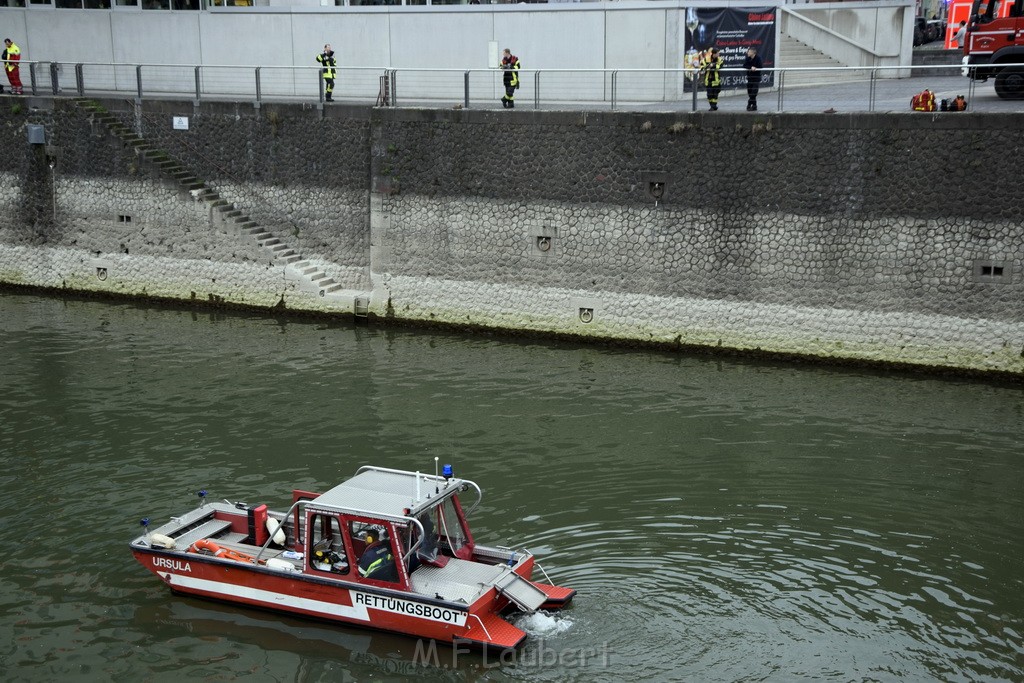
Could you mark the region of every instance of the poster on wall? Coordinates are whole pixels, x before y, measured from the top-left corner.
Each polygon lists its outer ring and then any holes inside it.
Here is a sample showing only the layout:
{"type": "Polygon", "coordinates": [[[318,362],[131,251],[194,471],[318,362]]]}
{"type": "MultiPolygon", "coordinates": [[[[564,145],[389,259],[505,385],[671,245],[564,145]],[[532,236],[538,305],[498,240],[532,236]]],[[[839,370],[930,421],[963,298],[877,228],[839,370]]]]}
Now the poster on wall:
{"type": "MultiPolygon", "coordinates": [[[[756,7],[752,8],[686,8],[684,45],[685,65],[691,68],[698,64],[700,54],[713,47],[717,47],[723,60],[722,89],[746,88],[746,74],[741,70],[748,47],[754,47],[762,59],[764,69],[775,68],[775,39],[776,7],[756,7]]],[[[762,73],[761,87],[771,87],[774,83],[774,72],[767,71],[762,73]]],[[[686,92],[691,90],[692,83],[689,79],[685,85],[686,92]]]]}

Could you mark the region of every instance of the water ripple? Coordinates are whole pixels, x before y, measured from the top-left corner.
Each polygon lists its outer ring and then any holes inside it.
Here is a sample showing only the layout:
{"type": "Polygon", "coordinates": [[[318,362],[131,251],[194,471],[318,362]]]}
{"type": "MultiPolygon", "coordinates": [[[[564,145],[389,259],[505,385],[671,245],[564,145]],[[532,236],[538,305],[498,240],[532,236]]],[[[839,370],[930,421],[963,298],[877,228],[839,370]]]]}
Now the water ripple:
{"type": "Polygon", "coordinates": [[[439,680],[505,679],[613,681],[642,677],[654,680],[1022,680],[1024,585],[1018,566],[1024,551],[1024,464],[1019,447],[1024,401],[1019,391],[981,385],[446,335],[170,311],[0,295],[0,352],[5,357],[0,482],[1,539],[9,550],[2,564],[0,655],[14,680],[92,676],[114,680],[235,677],[242,671],[273,679],[312,680],[427,677],[439,680]],[[490,664],[479,657],[418,668],[410,639],[324,625],[173,597],[133,565],[124,545],[144,515],[158,519],[195,505],[201,487],[217,498],[286,505],[292,488],[323,490],[365,463],[431,471],[435,455],[484,487],[484,503],[472,519],[480,542],[530,548],[552,579],[580,590],[570,610],[521,621],[534,636],[522,655],[593,652],[585,665],[490,664]]]}

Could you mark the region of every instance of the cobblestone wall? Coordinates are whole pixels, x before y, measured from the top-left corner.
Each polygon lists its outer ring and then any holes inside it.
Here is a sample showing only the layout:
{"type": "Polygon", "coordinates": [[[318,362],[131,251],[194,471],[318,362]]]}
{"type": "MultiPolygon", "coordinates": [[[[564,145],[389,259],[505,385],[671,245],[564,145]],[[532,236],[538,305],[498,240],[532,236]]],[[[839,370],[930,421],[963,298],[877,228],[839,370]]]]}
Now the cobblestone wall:
{"type": "Polygon", "coordinates": [[[394,314],[418,319],[567,332],[576,335],[935,365],[1021,370],[1024,343],[1022,206],[1016,197],[1016,170],[1005,150],[1024,143],[1019,117],[696,115],[381,111],[373,131],[374,177],[381,198],[374,243],[383,245],[375,264],[394,314]]]}
{"type": "Polygon", "coordinates": [[[188,167],[229,201],[243,208],[256,222],[279,235],[306,257],[349,266],[369,267],[368,199],[369,169],[367,109],[358,107],[332,109],[324,119],[314,110],[299,106],[265,106],[257,110],[250,104],[235,103],[205,104],[199,109],[177,103],[146,102],[141,109],[123,113],[123,121],[179,161],[187,162],[188,167]],[[173,122],[175,116],[188,118],[188,130],[174,129],[173,122]]]}
{"type": "Polygon", "coordinates": [[[776,116],[733,114],[528,113],[400,110],[378,112],[379,174],[399,177],[402,194],[487,197],[531,202],[560,201],[576,204],[650,205],[646,194],[649,178],[665,180],[665,192],[659,205],[666,208],[700,208],[718,213],[716,224],[726,228],[753,213],[773,212],[859,220],[897,217],[944,220],[963,218],[968,205],[971,219],[1020,221],[1024,210],[1013,191],[1020,168],[1006,150],[1021,145],[1020,115],[953,116],[901,114],[799,114],[776,116]]]}
{"type": "MultiPolygon", "coordinates": [[[[381,317],[655,343],[749,349],[786,354],[1024,373],[1023,206],[1019,203],[1012,150],[1024,142],[1019,115],[678,115],[345,109],[169,102],[120,107],[117,116],[261,224],[266,225],[352,291],[365,290],[369,313],[381,317]],[[188,116],[188,130],[174,128],[173,116],[188,116]]],[[[0,281],[36,285],[121,290],[330,311],[331,303],[287,269],[266,263],[265,251],[217,223],[199,204],[68,101],[53,111],[0,112],[0,141],[15,151],[0,160],[0,281]],[[49,127],[48,151],[25,144],[24,125],[37,120],[49,127]],[[103,259],[113,264],[103,284],[94,275],[103,259]]]]}

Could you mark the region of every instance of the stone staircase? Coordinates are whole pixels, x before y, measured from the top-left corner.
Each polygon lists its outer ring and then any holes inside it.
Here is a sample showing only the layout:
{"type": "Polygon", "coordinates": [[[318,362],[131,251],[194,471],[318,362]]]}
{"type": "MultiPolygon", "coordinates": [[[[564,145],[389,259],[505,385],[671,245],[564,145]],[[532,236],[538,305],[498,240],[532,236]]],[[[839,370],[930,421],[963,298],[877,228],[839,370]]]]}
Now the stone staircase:
{"type": "Polygon", "coordinates": [[[140,160],[156,169],[161,176],[170,179],[209,209],[212,221],[221,225],[226,232],[252,239],[270,258],[270,262],[274,265],[285,267],[287,272],[298,280],[300,290],[316,293],[326,298],[331,294],[341,294],[343,286],[326,274],[322,268],[305,259],[271,232],[260,226],[236,206],[224,199],[215,191],[163,151],[156,148],[96,103],[85,99],[74,99],[76,105],[89,115],[92,122],[103,126],[125,144],[133,148],[140,160]]]}
{"type": "MultiPolygon", "coordinates": [[[[841,67],[846,66],[798,40],[783,33],[779,47],[777,68],[808,68],[841,67]]],[[[868,79],[868,71],[860,72],[818,71],[799,72],[786,72],[784,83],[785,87],[839,83],[868,79]]]]}

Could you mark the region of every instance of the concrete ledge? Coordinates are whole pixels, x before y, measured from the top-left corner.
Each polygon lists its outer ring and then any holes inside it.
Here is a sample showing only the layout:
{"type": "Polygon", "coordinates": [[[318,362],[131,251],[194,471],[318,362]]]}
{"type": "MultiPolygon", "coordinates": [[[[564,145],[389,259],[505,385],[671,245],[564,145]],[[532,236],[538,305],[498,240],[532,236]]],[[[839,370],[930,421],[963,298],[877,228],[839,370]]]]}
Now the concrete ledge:
{"type": "MultiPolygon", "coordinates": [[[[141,102],[142,111],[155,114],[180,115],[204,114],[237,116],[241,118],[248,118],[256,116],[265,116],[270,112],[277,112],[291,116],[307,115],[311,118],[319,118],[321,108],[325,118],[359,120],[369,120],[373,107],[338,103],[332,103],[319,107],[319,103],[314,100],[306,102],[279,102],[263,100],[256,108],[254,100],[239,101],[211,100],[204,99],[197,102],[193,99],[147,99],[141,102]]],[[[87,97],[83,98],[92,101],[109,111],[131,111],[130,102],[122,98],[105,98],[87,97]]],[[[32,106],[47,108],[60,100],[40,97],[30,99],[32,106]]]]}
{"type": "MultiPolygon", "coordinates": [[[[384,108],[333,103],[323,107],[323,119],[367,121],[378,123],[450,123],[491,125],[507,123],[519,126],[565,126],[621,128],[640,127],[649,121],[654,129],[665,129],[679,122],[703,129],[744,129],[760,124],[775,130],[913,130],[933,129],[990,131],[997,130],[1019,130],[1024,128],[1024,113],[920,112],[781,113],[765,112],[754,115],[744,112],[640,112],[524,110],[520,111],[422,108],[384,108]]],[[[144,112],[178,115],[195,111],[205,114],[237,116],[243,118],[266,116],[272,111],[288,117],[320,118],[321,114],[316,102],[302,103],[263,103],[260,109],[254,109],[251,102],[204,101],[194,110],[192,100],[144,100],[142,106],[144,112]]],[[[94,99],[99,105],[111,111],[125,111],[129,109],[124,99],[94,99]]],[[[30,106],[45,105],[45,97],[28,100],[30,106]]]]}
{"type": "Polygon", "coordinates": [[[1024,113],[1008,113],[936,112],[932,113],[908,112],[842,113],[763,113],[754,115],[744,112],[641,112],[537,111],[458,110],[413,108],[374,108],[370,118],[372,122],[489,124],[506,123],[521,126],[533,125],[595,127],[640,127],[649,121],[652,128],[665,130],[673,124],[682,122],[703,129],[748,129],[758,124],[777,130],[906,130],[939,129],[991,131],[996,130],[1018,130],[1024,127],[1024,113]]]}

